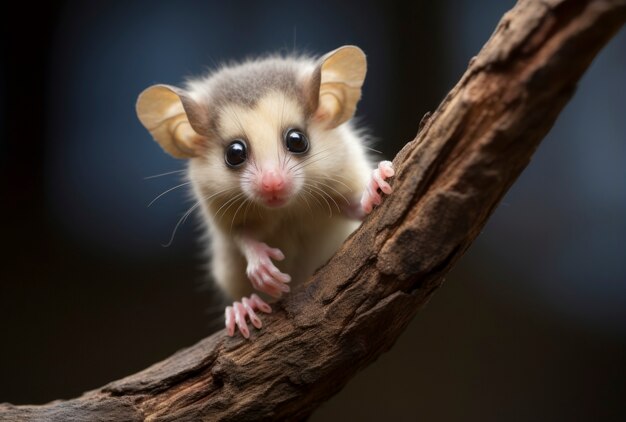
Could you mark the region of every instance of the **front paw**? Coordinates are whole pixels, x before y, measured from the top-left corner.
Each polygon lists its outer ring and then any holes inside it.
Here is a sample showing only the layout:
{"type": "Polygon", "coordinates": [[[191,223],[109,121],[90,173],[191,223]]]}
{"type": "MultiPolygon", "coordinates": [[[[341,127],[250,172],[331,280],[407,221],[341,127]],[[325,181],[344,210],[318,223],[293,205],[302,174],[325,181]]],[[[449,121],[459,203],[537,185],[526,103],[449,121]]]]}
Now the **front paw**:
{"type": "Polygon", "coordinates": [[[388,194],[392,193],[393,189],[386,180],[395,174],[392,163],[389,161],[381,161],[376,169],[372,171],[371,178],[366,187],[361,199],[361,206],[364,213],[369,214],[375,205],[380,205],[382,201],[381,194],[377,191],[380,189],[384,194],[388,194]]]}
{"type": "Polygon", "coordinates": [[[291,277],[287,274],[281,272],[273,263],[272,259],[280,261],[284,259],[284,255],[280,249],[270,247],[264,243],[258,243],[255,247],[254,254],[248,262],[246,273],[254,288],[275,298],[281,297],[283,293],[289,293],[290,289],[287,283],[291,282],[291,277]]]}
{"type": "Polygon", "coordinates": [[[232,306],[225,307],[225,324],[228,335],[232,337],[235,331],[236,326],[246,340],[250,335],[248,326],[246,322],[247,317],[255,328],[259,329],[262,327],[262,323],[258,316],[256,315],[255,310],[259,310],[265,313],[271,313],[271,307],[258,296],[256,294],[252,294],[249,299],[245,297],[239,302],[234,302],[232,306]]]}

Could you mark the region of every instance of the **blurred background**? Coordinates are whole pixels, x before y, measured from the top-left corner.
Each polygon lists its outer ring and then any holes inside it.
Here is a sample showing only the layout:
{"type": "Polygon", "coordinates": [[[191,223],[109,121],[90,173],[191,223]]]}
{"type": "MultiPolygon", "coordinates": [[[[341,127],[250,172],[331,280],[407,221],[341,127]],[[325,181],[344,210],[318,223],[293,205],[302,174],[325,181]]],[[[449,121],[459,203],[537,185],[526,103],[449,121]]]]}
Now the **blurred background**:
{"type": "MultiPolygon", "coordinates": [[[[416,132],[422,114],[437,107],[514,1],[439,0],[407,3],[321,0],[300,4],[293,2],[195,1],[171,2],[137,0],[98,2],[56,1],[36,8],[22,1],[3,19],[0,64],[0,145],[2,248],[0,271],[0,402],[36,404],[74,396],[141,369],[221,328],[222,309],[203,275],[198,226],[189,220],[179,231],[171,247],[164,248],[177,221],[190,204],[187,194],[178,188],[147,208],[154,196],[181,182],[176,174],[153,178],[146,177],[183,168],[185,163],[165,155],[137,120],[133,108],[137,93],[154,82],[176,84],[223,61],[294,49],[320,55],[344,44],[358,44],[368,54],[369,70],[358,114],[376,137],[385,157],[392,157],[416,132]]],[[[626,33],[623,29],[595,60],[569,104],[527,168],[496,211],[478,240],[393,348],[314,414],[312,421],[344,420],[348,415],[356,420],[498,421],[503,420],[626,420],[626,33]]]]}

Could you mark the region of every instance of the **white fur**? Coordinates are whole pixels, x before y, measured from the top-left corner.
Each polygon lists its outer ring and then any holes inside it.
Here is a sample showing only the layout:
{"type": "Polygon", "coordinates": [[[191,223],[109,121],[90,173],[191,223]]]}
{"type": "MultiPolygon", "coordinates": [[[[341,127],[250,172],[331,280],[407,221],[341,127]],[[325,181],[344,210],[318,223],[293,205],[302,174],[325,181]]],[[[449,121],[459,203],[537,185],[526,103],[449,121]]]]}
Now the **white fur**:
{"type": "MultiPolygon", "coordinates": [[[[246,274],[246,263],[238,244],[238,237],[244,233],[283,251],[286,260],[275,263],[282,272],[292,275],[292,284],[300,283],[312,274],[315,269],[326,262],[346,238],[360,223],[346,217],[342,212],[342,207],[357,203],[369,177],[372,166],[366,155],[362,140],[349,122],[329,130],[313,119],[306,121],[304,106],[297,103],[292,97],[276,91],[270,91],[251,108],[235,104],[231,104],[219,111],[219,138],[223,140],[211,142],[204,154],[189,160],[189,175],[197,201],[201,201],[202,212],[209,234],[213,278],[228,295],[237,300],[253,291],[246,274]],[[251,184],[264,166],[281,165],[294,185],[291,199],[284,208],[267,208],[256,198],[251,184]],[[284,127],[296,127],[307,131],[311,150],[304,156],[293,155],[285,149],[283,139],[284,127]],[[249,149],[249,158],[242,169],[230,169],[224,162],[224,150],[231,140],[244,136],[249,149]]],[[[193,83],[189,86],[202,90],[202,84],[193,83]]],[[[200,98],[205,92],[191,93],[194,98],[200,98]]]]}

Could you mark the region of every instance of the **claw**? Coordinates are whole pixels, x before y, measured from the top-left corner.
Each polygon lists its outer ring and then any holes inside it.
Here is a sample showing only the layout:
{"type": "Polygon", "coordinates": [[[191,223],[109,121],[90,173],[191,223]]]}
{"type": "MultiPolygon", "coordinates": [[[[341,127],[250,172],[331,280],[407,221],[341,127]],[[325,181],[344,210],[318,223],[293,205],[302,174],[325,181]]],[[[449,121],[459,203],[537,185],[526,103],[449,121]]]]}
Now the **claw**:
{"type": "Polygon", "coordinates": [[[385,194],[389,194],[392,193],[393,189],[386,179],[393,176],[395,173],[392,162],[387,161],[381,161],[376,169],[372,170],[371,178],[366,187],[361,199],[361,207],[366,214],[370,213],[373,209],[373,207],[382,203],[382,198],[380,191],[385,194]]]}
{"type": "Polygon", "coordinates": [[[228,336],[233,337],[236,327],[244,338],[248,339],[251,335],[246,320],[249,319],[253,326],[259,330],[262,326],[262,322],[255,312],[257,310],[266,313],[271,313],[271,307],[257,295],[253,294],[249,298],[245,297],[240,301],[234,302],[232,306],[227,306],[225,310],[225,324],[228,336]]]}

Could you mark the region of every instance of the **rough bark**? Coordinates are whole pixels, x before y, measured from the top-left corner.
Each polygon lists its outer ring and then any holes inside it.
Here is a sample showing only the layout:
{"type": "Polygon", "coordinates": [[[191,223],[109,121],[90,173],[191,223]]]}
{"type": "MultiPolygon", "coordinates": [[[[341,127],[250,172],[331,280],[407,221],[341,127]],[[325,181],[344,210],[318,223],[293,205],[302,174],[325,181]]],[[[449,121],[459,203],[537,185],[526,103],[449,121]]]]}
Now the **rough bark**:
{"type": "Polygon", "coordinates": [[[326,266],[320,269],[305,286],[275,307],[277,312],[265,318],[265,329],[253,332],[251,341],[226,337],[223,330],[145,370],[74,399],[37,406],[0,405],[0,420],[55,421],[111,420],[303,420],[322,402],[341,389],[351,376],[389,349],[419,308],[425,304],[450,269],[475,238],[505,192],[528,163],[534,151],[576,89],[576,83],[599,50],[626,21],[626,0],[522,0],[502,18],[490,40],[470,63],[466,73],[433,114],[423,121],[417,137],[406,145],[394,160],[398,172],[393,181],[395,191],[365,222],[326,266]]]}

